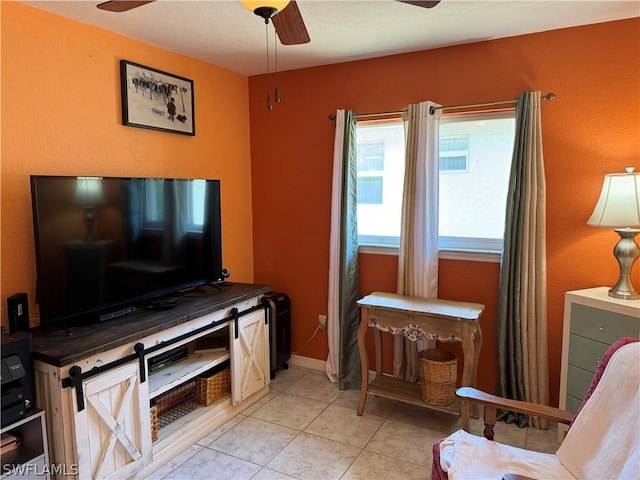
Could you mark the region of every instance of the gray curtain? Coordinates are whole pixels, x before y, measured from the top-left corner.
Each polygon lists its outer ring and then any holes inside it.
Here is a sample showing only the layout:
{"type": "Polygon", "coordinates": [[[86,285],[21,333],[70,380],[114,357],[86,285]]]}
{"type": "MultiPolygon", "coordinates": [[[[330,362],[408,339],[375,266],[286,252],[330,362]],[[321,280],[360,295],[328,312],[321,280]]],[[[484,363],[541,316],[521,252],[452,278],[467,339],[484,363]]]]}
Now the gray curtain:
{"type": "Polygon", "coordinates": [[[356,303],[359,298],[357,208],[357,155],[356,132],[356,117],[352,111],[345,111],[343,156],[342,169],[341,213],[340,218],[340,253],[338,299],[339,323],[339,357],[338,384],[340,390],[361,389],[361,367],[357,343],[357,332],[359,324],[359,309],[356,303]]]}
{"type": "MultiPolygon", "coordinates": [[[[540,92],[523,92],[518,98],[516,106],[516,133],[507,200],[503,258],[501,268],[498,328],[499,396],[549,405],[548,376],[546,274],[546,190],[544,174],[540,110],[540,92]]],[[[505,411],[501,416],[507,423],[516,422],[520,427],[529,424],[539,428],[546,428],[546,422],[536,419],[532,422],[525,416],[505,411]]]]}

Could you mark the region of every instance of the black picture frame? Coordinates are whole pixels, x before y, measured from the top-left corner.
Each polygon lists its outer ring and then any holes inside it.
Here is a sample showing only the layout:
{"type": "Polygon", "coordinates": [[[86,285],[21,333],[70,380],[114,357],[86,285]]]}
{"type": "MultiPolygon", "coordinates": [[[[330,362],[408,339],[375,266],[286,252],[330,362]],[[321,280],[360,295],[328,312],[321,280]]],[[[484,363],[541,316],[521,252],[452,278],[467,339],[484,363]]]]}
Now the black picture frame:
{"type": "Polygon", "coordinates": [[[126,60],[120,60],[122,108],[122,125],[193,136],[195,136],[194,84],[192,80],[126,60]],[[170,102],[174,104],[174,108],[169,107],[170,102]]]}

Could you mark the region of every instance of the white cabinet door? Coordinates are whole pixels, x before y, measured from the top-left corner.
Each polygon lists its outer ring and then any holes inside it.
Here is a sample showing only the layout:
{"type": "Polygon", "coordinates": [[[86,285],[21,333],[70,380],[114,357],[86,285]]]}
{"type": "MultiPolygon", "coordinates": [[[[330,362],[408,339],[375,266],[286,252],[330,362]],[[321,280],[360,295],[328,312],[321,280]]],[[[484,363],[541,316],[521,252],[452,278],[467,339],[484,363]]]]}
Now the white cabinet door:
{"type": "Polygon", "coordinates": [[[151,459],[151,437],[148,392],[146,385],[139,384],[138,365],[135,361],[83,381],[83,388],[85,409],[78,411],[74,390],[72,388],[74,415],[74,422],[79,478],[84,479],[123,478],[128,476],[140,468],[151,459]]]}
{"type": "Polygon", "coordinates": [[[239,317],[237,331],[233,321],[230,323],[232,379],[232,404],[236,405],[270,383],[269,340],[269,333],[268,326],[265,322],[265,310],[258,310],[243,316],[239,317]]]}

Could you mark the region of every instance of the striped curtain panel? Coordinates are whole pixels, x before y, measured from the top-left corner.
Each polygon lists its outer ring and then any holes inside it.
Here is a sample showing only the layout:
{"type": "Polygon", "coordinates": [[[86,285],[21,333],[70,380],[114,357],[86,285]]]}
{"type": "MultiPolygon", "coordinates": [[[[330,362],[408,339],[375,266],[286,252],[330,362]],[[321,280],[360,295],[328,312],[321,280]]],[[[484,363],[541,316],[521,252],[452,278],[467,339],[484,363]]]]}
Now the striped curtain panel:
{"type": "MultiPolygon", "coordinates": [[[[546,189],[543,156],[540,105],[540,92],[524,92],[519,96],[516,106],[516,137],[508,191],[503,255],[501,269],[498,327],[499,395],[503,397],[549,405],[549,393],[547,331],[546,254],[546,189]]],[[[501,417],[508,423],[517,422],[520,427],[529,424],[537,428],[547,429],[547,420],[530,418],[506,411],[501,417]]]]}
{"type": "MultiPolygon", "coordinates": [[[[397,284],[397,294],[430,298],[437,298],[438,290],[438,217],[439,135],[440,109],[430,112],[431,107],[440,106],[432,102],[426,101],[416,104],[409,105],[405,124],[406,132],[406,153],[397,284]]],[[[417,342],[411,341],[399,335],[394,337],[393,375],[414,382],[419,378],[418,350],[435,347],[435,341],[421,340],[417,342]]]]}
{"type": "Polygon", "coordinates": [[[357,169],[356,118],[353,112],[339,109],[336,116],[336,129],[334,145],[329,272],[328,319],[328,333],[329,351],[325,369],[331,381],[337,381],[341,390],[361,388],[361,371],[357,340],[357,332],[359,324],[359,310],[356,303],[359,298],[357,211],[357,169]]]}

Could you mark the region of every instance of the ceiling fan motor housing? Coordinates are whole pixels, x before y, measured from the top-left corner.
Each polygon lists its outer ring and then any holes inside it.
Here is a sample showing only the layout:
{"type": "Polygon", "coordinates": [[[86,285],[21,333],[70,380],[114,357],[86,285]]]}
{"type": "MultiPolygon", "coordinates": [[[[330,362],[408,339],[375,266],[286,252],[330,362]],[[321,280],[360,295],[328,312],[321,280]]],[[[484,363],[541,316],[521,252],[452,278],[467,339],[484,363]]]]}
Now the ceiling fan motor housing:
{"type": "Polygon", "coordinates": [[[262,6],[255,9],[254,12],[257,15],[261,17],[265,20],[265,23],[268,23],[269,19],[271,18],[279,12],[276,8],[272,7],[270,7],[262,6]]]}

